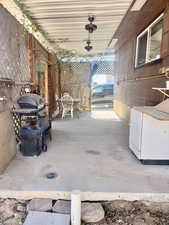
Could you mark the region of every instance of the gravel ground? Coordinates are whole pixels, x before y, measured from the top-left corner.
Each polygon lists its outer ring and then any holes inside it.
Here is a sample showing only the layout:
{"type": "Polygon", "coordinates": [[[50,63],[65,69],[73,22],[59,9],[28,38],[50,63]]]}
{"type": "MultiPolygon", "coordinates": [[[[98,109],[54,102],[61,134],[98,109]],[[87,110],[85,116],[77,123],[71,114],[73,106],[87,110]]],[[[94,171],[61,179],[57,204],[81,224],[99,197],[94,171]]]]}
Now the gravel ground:
{"type": "Polygon", "coordinates": [[[27,208],[27,201],[12,199],[0,199],[0,225],[22,225],[26,217],[27,213],[26,206],[27,208]]]}
{"type": "MultiPolygon", "coordinates": [[[[119,200],[121,201],[114,201],[107,203],[103,204],[103,205],[105,212],[105,219],[99,223],[96,224],[98,225],[169,225],[169,203],[158,203],[142,201],[137,201],[131,202],[127,201],[123,201],[119,200]]],[[[88,225],[92,225],[90,224],[85,224],[88,225]]]]}
{"type": "MultiPolygon", "coordinates": [[[[97,225],[169,225],[169,203],[159,203],[144,201],[132,201],[134,202],[119,200],[114,201],[105,203],[102,203],[105,213],[105,219],[97,223],[97,225]]],[[[23,225],[28,212],[28,205],[29,201],[20,200],[12,199],[0,199],[0,225],[23,225]]],[[[89,224],[82,222],[82,225],[96,225],[95,223],[89,224]]]]}

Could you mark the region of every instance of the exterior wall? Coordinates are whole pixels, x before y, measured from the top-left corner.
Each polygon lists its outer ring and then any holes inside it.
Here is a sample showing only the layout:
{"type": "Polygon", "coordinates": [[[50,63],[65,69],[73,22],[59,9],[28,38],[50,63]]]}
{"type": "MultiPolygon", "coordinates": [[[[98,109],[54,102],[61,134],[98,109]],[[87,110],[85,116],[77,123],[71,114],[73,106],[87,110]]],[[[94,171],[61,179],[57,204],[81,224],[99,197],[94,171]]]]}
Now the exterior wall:
{"type": "MultiPolygon", "coordinates": [[[[0,4],[0,22],[1,20],[0,29],[0,78],[8,78],[13,80],[18,83],[23,84],[23,85],[17,85],[12,88],[8,88],[0,87],[0,96],[6,96],[8,99],[8,104],[10,101],[10,105],[14,104],[15,100],[20,95],[21,87],[27,82],[32,82],[32,89],[41,91],[42,96],[46,98],[46,102],[49,106],[50,114],[54,111],[56,107],[55,100],[55,92],[58,92],[58,75],[56,61],[55,56],[54,56],[47,52],[31,34],[29,35],[24,31],[23,26],[18,23],[15,18],[8,13],[6,9],[0,4]],[[42,77],[38,76],[37,71],[37,61],[40,57],[46,65],[46,74],[42,77]],[[47,92],[48,96],[45,96],[47,92]]],[[[6,105],[6,109],[8,109],[8,105],[6,105]]],[[[4,111],[4,104],[0,108],[3,107],[4,111]]]]}
{"type": "Polygon", "coordinates": [[[163,97],[161,94],[156,91],[152,90],[152,87],[165,87],[166,77],[161,72],[161,68],[165,67],[169,67],[169,6],[167,0],[148,0],[144,7],[140,11],[136,12],[129,11],[121,24],[114,37],[119,39],[115,47],[115,52],[116,60],[115,64],[116,86],[114,108],[117,113],[121,117],[125,119],[129,119],[130,112],[130,108],[134,106],[143,105],[155,105],[162,101],[163,97]],[[138,34],[139,34],[161,14],[164,11],[163,36],[161,52],[161,59],[151,63],[135,69],[135,62],[136,40],[138,34]]]}
{"type": "Polygon", "coordinates": [[[4,85],[4,82],[0,82],[0,97],[6,96],[7,101],[0,101],[0,173],[4,170],[9,163],[11,159],[15,156],[16,150],[16,145],[12,116],[10,110],[15,103],[16,99],[21,93],[22,88],[25,84],[29,82],[33,83],[32,88],[36,88],[39,84],[39,79],[37,75],[36,66],[36,61],[38,57],[43,58],[46,64],[46,71],[43,82],[44,80],[45,89],[48,96],[44,97],[48,99],[49,109],[49,114],[50,116],[55,109],[55,93],[57,86],[57,81],[56,77],[57,75],[55,58],[49,54],[41,46],[32,36],[24,32],[22,25],[19,24],[14,17],[9,14],[5,8],[0,4],[0,69],[0,79],[10,79],[15,81],[15,85],[4,85]]]}
{"type": "MultiPolygon", "coordinates": [[[[30,74],[28,60],[27,43],[27,39],[23,32],[22,28],[12,16],[0,5],[0,22],[1,20],[0,27],[0,77],[3,78],[7,78],[12,79],[18,82],[23,82],[30,81],[30,74]]],[[[20,91],[20,86],[19,88],[18,86],[13,88],[11,93],[5,93],[5,94],[9,100],[14,101],[17,96],[19,95],[20,91]]],[[[6,91],[6,89],[1,87],[0,90],[0,95],[4,95],[3,94],[4,91],[8,92],[8,88],[6,91]]]]}
{"type": "Polygon", "coordinates": [[[59,95],[58,84],[58,73],[57,62],[56,57],[47,52],[38,42],[32,35],[29,35],[29,62],[31,74],[31,80],[33,84],[32,90],[33,89],[37,91],[44,97],[46,104],[48,104],[48,108],[50,117],[55,110],[56,108],[55,94],[59,95]],[[38,75],[37,66],[37,65],[39,58],[45,66],[45,71],[43,75],[38,75]]]}
{"type": "MultiPolygon", "coordinates": [[[[0,5],[0,22],[1,20],[0,27],[0,78],[8,78],[16,81],[17,82],[25,82],[30,80],[30,76],[28,60],[27,47],[27,39],[23,33],[22,27],[18,24],[14,18],[0,5]]],[[[0,174],[4,170],[16,153],[16,144],[12,118],[10,111],[10,109],[14,103],[16,98],[19,96],[21,90],[21,86],[10,86],[12,87],[5,86],[0,83],[0,97],[6,96],[7,100],[8,101],[4,102],[0,101],[0,174]]]]}
{"type": "Polygon", "coordinates": [[[8,165],[15,155],[16,153],[16,143],[13,126],[13,123],[10,112],[4,111],[6,112],[0,112],[0,127],[1,125],[0,132],[0,175],[8,165]]]}
{"type": "Polygon", "coordinates": [[[58,67],[55,56],[49,55],[49,62],[50,64],[48,66],[48,84],[49,94],[49,114],[51,119],[52,117],[52,115],[57,108],[58,108],[59,111],[59,106],[56,105],[56,96],[59,96],[59,92],[60,92],[59,88],[58,71],[58,67]]]}

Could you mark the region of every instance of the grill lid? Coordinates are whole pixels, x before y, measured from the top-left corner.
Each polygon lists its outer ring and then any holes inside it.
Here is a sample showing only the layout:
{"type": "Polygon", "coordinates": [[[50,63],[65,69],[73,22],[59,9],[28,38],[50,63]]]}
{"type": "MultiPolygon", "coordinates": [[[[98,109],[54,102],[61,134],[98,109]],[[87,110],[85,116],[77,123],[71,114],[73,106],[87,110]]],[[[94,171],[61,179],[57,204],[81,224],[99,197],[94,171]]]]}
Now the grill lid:
{"type": "Polygon", "coordinates": [[[42,97],[36,94],[27,94],[18,98],[17,103],[21,109],[38,109],[39,107],[43,107],[44,105],[44,101],[42,97]]]}

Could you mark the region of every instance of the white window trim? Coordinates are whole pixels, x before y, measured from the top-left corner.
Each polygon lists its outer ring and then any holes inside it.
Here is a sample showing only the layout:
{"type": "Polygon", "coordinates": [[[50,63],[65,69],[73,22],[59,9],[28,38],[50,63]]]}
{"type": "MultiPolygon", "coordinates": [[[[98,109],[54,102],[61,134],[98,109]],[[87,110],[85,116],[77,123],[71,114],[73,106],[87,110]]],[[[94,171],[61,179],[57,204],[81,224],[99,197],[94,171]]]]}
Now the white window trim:
{"type": "Polygon", "coordinates": [[[152,22],[144,31],[137,36],[136,51],[135,64],[135,68],[136,68],[140,66],[144,65],[150,62],[157,60],[158,59],[156,59],[149,60],[148,56],[149,58],[150,48],[150,42],[151,32],[151,28],[163,18],[164,14],[163,12],[159,17],[152,22]],[[146,62],[144,64],[140,65],[137,64],[138,60],[138,53],[139,41],[140,37],[142,37],[146,32],[148,33],[147,40],[147,45],[146,58],[146,62]]]}

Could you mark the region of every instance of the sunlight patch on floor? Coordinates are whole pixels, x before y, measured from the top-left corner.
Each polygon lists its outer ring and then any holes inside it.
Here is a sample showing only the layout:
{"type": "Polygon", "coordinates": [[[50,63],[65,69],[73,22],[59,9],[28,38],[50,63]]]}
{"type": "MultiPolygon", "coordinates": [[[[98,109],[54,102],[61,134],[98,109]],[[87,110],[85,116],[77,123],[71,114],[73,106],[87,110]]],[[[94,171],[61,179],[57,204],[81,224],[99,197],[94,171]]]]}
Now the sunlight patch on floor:
{"type": "Polygon", "coordinates": [[[92,110],[91,113],[91,117],[94,119],[98,119],[103,120],[108,119],[106,120],[121,121],[120,119],[114,111],[100,110],[92,110]]]}
{"type": "MultiPolygon", "coordinates": [[[[100,108],[100,106],[98,105],[92,105],[91,108],[94,109],[100,108]]],[[[109,108],[111,106],[108,104],[104,104],[103,107],[105,108],[109,108]]]]}

